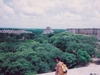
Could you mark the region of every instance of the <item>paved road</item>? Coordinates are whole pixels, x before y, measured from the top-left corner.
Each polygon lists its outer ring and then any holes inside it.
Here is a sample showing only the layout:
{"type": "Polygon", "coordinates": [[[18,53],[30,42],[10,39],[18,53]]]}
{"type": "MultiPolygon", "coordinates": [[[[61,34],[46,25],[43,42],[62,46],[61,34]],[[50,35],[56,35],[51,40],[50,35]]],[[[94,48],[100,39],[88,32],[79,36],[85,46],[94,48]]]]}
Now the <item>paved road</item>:
{"type": "MultiPolygon", "coordinates": [[[[89,67],[84,67],[72,69],[69,69],[68,74],[66,75],[90,75],[91,72],[92,74],[93,75],[100,75],[100,65],[90,64],[92,65],[87,66],[89,67]]],[[[54,72],[52,72],[50,73],[38,74],[39,75],[55,75],[54,72]]]]}

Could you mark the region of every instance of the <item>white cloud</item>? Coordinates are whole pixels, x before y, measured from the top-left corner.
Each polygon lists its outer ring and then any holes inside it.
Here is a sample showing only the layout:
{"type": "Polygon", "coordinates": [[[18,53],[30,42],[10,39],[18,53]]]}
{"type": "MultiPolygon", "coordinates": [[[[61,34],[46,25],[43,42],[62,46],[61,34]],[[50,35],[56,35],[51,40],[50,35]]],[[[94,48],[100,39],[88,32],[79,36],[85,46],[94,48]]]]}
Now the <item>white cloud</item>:
{"type": "Polygon", "coordinates": [[[87,27],[91,28],[93,27],[97,27],[98,29],[100,22],[100,0],[8,0],[10,1],[4,0],[0,0],[0,27],[21,27],[38,28],[46,28],[44,27],[49,26],[53,28],[71,28],[87,27]]]}
{"type": "Polygon", "coordinates": [[[6,5],[4,3],[2,0],[0,0],[0,16],[9,15],[13,15],[14,13],[13,9],[6,5]]]}
{"type": "Polygon", "coordinates": [[[95,16],[100,18],[100,15],[99,11],[95,10],[94,12],[95,16]]]}

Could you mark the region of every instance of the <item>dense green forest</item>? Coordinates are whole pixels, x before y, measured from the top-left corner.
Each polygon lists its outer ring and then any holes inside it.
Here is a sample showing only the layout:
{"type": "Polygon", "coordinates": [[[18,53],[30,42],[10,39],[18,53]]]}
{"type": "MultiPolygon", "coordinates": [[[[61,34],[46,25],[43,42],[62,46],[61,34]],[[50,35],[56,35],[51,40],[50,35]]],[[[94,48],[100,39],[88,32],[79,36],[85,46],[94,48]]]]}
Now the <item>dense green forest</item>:
{"type": "Polygon", "coordinates": [[[67,64],[68,68],[71,68],[78,67],[78,65],[83,65],[83,66],[90,62],[92,57],[100,57],[100,51],[97,52],[95,49],[97,45],[98,39],[94,36],[87,36],[76,34],[69,33],[64,31],[65,30],[54,29],[55,33],[53,34],[42,35],[43,29],[39,29],[29,30],[28,28],[28,31],[32,31],[34,33],[28,34],[19,34],[21,35],[14,34],[0,33],[0,75],[32,75],[36,73],[42,73],[46,72],[55,71],[55,64],[56,66],[55,58],[56,56],[60,56],[65,64],[67,64]],[[24,40],[23,38],[24,36],[24,40]]]}

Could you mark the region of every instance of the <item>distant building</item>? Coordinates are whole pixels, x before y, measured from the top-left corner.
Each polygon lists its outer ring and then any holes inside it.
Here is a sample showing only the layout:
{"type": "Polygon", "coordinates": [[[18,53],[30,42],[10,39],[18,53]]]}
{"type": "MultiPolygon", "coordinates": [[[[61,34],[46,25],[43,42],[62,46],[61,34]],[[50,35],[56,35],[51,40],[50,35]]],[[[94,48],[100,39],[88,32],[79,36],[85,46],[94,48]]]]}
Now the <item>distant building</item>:
{"type": "Polygon", "coordinates": [[[4,33],[13,34],[18,34],[27,33],[31,33],[33,32],[22,30],[0,30],[0,33],[4,33]]]}
{"type": "Polygon", "coordinates": [[[65,31],[74,33],[75,34],[82,34],[89,35],[93,35],[97,36],[97,37],[100,41],[100,29],[98,28],[79,28],[73,29],[75,28],[69,28],[71,29],[66,29],[65,31]]]}
{"type": "Polygon", "coordinates": [[[47,27],[43,32],[42,34],[50,34],[55,32],[49,27],[47,27]]]}

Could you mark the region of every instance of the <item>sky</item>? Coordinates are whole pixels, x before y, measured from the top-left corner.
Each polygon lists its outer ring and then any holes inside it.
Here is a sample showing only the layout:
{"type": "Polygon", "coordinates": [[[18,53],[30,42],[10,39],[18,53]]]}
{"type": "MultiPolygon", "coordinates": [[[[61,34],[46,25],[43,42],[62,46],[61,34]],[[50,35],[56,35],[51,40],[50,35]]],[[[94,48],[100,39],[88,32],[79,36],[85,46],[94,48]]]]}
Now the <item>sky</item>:
{"type": "Polygon", "coordinates": [[[0,28],[4,27],[9,28],[45,28],[49,26],[49,27],[57,29],[75,28],[100,28],[100,0],[0,0],[0,28]]]}

